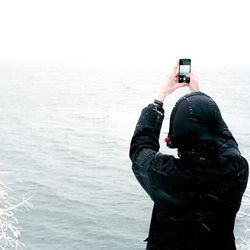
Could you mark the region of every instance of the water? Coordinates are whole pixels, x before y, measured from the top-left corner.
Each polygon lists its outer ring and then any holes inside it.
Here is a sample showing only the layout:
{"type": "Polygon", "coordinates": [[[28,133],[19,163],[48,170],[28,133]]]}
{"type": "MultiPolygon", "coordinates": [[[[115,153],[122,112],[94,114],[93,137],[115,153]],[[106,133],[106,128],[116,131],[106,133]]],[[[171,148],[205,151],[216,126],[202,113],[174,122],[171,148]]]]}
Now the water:
{"type": "MultiPolygon", "coordinates": [[[[141,250],[145,248],[143,241],[147,235],[151,214],[152,202],[136,181],[131,170],[131,163],[128,157],[129,144],[138,118],[142,108],[154,99],[164,80],[166,72],[162,70],[119,70],[111,69],[103,70],[57,65],[8,64],[0,63],[0,141],[0,170],[8,181],[8,185],[12,190],[9,195],[21,201],[23,193],[27,197],[32,196],[33,210],[19,209],[16,215],[19,220],[23,240],[28,250],[53,250],[57,249],[72,250],[101,250],[141,250]]],[[[239,143],[242,154],[249,160],[250,143],[248,139],[250,135],[248,122],[250,119],[249,72],[243,68],[235,69],[211,69],[207,73],[204,68],[200,70],[200,75],[202,90],[213,97],[219,105],[226,121],[239,143]]],[[[240,212],[237,217],[235,232],[238,249],[249,249],[250,245],[250,192],[248,187],[240,212]]],[[[162,141],[168,130],[169,113],[177,99],[188,91],[183,89],[177,91],[167,99],[165,106],[166,114],[160,139],[162,152],[175,154],[174,150],[167,149],[162,141]]]]}

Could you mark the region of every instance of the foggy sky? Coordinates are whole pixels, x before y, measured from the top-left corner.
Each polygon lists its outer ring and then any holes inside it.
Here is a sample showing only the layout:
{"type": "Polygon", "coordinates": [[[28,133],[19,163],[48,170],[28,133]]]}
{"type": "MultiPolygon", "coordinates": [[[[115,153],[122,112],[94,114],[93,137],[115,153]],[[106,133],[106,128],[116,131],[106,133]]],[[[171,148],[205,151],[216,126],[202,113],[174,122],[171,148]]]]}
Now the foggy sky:
{"type": "Polygon", "coordinates": [[[248,23],[250,23],[247,2],[242,0],[234,1],[227,0],[214,1],[181,0],[177,1],[159,0],[98,0],[38,0],[0,1],[0,28],[1,32],[0,47],[0,60],[19,61],[48,61],[73,62],[96,66],[139,66],[158,67],[174,61],[181,57],[191,57],[196,64],[248,64],[250,38],[248,34],[248,23]]]}

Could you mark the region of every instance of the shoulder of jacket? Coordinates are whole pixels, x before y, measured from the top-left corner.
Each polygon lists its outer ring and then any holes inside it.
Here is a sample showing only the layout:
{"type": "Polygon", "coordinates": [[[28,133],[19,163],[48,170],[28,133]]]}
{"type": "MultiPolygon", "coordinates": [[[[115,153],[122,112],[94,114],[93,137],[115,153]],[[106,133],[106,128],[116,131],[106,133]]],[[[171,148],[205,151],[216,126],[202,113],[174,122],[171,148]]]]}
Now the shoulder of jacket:
{"type": "Polygon", "coordinates": [[[153,172],[157,172],[160,174],[166,174],[167,172],[172,170],[177,167],[178,161],[174,156],[166,154],[161,154],[163,153],[159,152],[157,153],[156,153],[151,163],[151,165],[150,170],[153,172]]]}

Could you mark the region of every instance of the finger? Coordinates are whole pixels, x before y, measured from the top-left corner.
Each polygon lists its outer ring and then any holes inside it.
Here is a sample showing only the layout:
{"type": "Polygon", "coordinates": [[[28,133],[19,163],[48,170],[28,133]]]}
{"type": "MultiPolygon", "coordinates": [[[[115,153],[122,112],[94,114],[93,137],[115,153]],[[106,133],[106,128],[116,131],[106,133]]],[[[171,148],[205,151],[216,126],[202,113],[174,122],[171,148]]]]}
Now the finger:
{"type": "Polygon", "coordinates": [[[175,74],[176,75],[178,70],[179,64],[179,60],[177,60],[175,65],[173,69],[173,74],[175,74]]]}

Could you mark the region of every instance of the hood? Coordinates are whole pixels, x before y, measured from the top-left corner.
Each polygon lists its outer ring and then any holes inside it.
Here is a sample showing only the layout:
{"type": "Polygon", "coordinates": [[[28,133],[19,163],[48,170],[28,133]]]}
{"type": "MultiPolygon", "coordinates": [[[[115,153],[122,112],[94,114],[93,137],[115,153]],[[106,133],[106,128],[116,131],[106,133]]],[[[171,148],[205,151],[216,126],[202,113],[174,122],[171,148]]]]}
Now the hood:
{"type": "Polygon", "coordinates": [[[228,130],[226,124],[222,118],[221,113],[217,105],[213,99],[207,95],[201,92],[193,92],[184,96],[178,100],[176,104],[171,113],[170,119],[169,134],[168,132],[169,142],[166,144],[171,148],[186,149],[190,149],[200,147],[203,145],[206,147],[211,144],[214,144],[218,139],[223,131],[228,130]]]}

